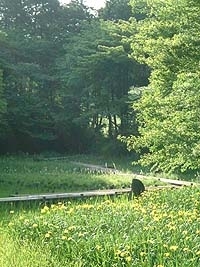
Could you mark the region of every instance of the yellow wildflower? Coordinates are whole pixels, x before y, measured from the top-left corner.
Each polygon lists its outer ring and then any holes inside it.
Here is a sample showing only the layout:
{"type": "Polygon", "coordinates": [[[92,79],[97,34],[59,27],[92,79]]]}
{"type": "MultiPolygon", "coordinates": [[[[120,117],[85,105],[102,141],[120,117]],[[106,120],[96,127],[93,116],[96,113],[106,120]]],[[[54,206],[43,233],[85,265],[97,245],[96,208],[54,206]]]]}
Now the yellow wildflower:
{"type": "Polygon", "coordinates": [[[83,237],[84,235],[84,233],[80,232],[78,235],[78,237],[83,237]]]}
{"type": "Polygon", "coordinates": [[[25,219],[24,222],[24,224],[28,224],[29,223],[29,219],[25,219]]]}
{"type": "Polygon", "coordinates": [[[66,207],[63,203],[61,206],[60,204],[58,208],[60,209],[58,210],[62,210],[66,209],[66,207]]]}
{"type": "Polygon", "coordinates": [[[41,213],[43,214],[48,212],[49,211],[49,207],[47,206],[43,206],[45,207],[41,209],[41,213]]]}
{"type": "Polygon", "coordinates": [[[73,213],[74,210],[75,209],[71,208],[66,212],[69,214],[73,213]]]}
{"type": "Polygon", "coordinates": [[[96,245],[95,249],[96,247],[96,251],[97,249],[98,251],[102,248],[101,247],[100,245],[96,245]]]}
{"type": "Polygon", "coordinates": [[[140,251],[140,256],[142,257],[146,255],[146,252],[142,251],[141,253],[140,251]]]}
{"type": "Polygon", "coordinates": [[[122,251],[120,254],[121,257],[125,257],[127,255],[126,251],[122,251]]]}
{"type": "Polygon", "coordinates": [[[186,231],[185,229],[182,233],[182,234],[187,235],[188,233],[187,229],[186,231]]]}
{"type": "Polygon", "coordinates": [[[69,231],[77,229],[76,228],[76,226],[69,226],[68,229],[69,231]]]}
{"type": "Polygon", "coordinates": [[[122,254],[121,253],[121,250],[116,250],[115,254],[118,255],[122,254]]]}
{"type": "Polygon", "coordinates": [[[127,262],[130,262],[132,260],[131,256],[129,256],[125,258],[127,262]]]}
{"type": "Polygon", "coordinates": [[[169,247],[170,250],[175,251],[179,248],[177,247],[179,246],[173,245],[169,247]]]}
{"type": "Polygon", "coordinates": [[[50,238],[51,234],[51,232],[48,232],[45,234],[45,238],[50,238]]]}

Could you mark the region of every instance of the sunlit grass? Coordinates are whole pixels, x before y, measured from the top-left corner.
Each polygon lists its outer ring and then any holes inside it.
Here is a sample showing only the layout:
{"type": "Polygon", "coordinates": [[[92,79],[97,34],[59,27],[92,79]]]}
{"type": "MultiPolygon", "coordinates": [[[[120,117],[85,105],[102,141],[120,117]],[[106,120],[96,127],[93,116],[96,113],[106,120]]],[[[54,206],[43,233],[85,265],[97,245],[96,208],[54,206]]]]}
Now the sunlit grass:
{"type": "MultiPolygon", "coordinates": [[[[23,157],[0,157],[0,197],[8,196],[12,195],[45,193],[70,192],[104,189],[117,188],[130,187],[131,181],[134,175],[129,170],[123,171],[128,175],[116,174],[109,172],[107,172],[96,169],[90,169],[84,166],[73,163],[78,161],[91,163],[92,156],[77,156],[67,157],[63,160],[44,160],[44,158],[38,158],[41,160],[35,160],[35,158],[27,156],[23,157]]],[[[93,157],[93,163],[97,163],[103,167],[103,160],[98,157],[93,157]]],[[[143,182],[147,184],[159,183],[151,180],[143,182]]],[[[116,163],[116,168],[122,169],[123,164],[116,163]]],[[[129,163],[131,167],[131,159],[129,163]]]]}
{"type": "MultiPolygon", "coordinates": [[[[87,267],[106,266],[131,266],[158,267],[162,266],[167,267],[177,266],[186,267],[199,267],[200,249],[200,189],[191,187],[171,190],[164,190],[152,192],[145,192],[142,197],[129,201],[124,196],[112,199],[92,199],[81,202],[70,202],[45,205],[34,211],[25,211],[14,208],[8,211],[3,225],[4,229],[15,242],[35,245],[44,252],[44,257],[51,255],[53,261],[57,260],[63,266],[83,266],[87,267]]],[[[55,265],[49,263],[50,267],[55,265]]]]}
{"type": "Polygon", "coordinates": [[[11,236],[6,233],[1,231],[0,234],[0,266],[5,267],[50,267],[48,266],[62,267],[57,260],[52,257],[51,258],[51,253],[46,249],[44,254],[42,249],[35,243],[26,242],[21,240],[17,240],[16,237],[12,238],[12,236],[11,236]]]}

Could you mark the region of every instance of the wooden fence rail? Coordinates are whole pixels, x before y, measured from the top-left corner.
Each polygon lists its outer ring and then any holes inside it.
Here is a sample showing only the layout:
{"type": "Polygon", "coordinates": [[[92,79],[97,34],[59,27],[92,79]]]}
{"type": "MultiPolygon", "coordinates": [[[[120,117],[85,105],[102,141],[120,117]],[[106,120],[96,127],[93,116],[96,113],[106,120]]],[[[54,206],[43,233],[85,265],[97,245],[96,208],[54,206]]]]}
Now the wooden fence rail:
{"type": "Polygon", "coordinates": [[[90,197],[107,196],[112,196],[127,193],[128,193],[132,190],[129,188],[125,189],[121,189],[101,190],[96,190],[79,192],[69,193],[60,193],[46,194],[28,195],[14,196],[2,198],[0,198],[0,202],[15,202],[24,201],[43,200],[63,199],[76,198],[90,197]]]}
{"type": "MultiPolygon", "coordinates": [[[[51,193],[46,194],[26,195],[12,196],[8,197],[0,198],[0,203],[9,202],[15,202],[32,201],[36,201],[43,200],[41,201],[54,200],[74,199],[81,198],[92,197],[111,196],[115,196],[125,194],[129,194],[132,192],[131,188],[125,188],[123,189],[117,189],[99,190],[85,191],[81,192],[65,193],[57,193],[49,194],[51,193]]],[[[155,190],[168,189],[179,188],[180,186],[173,185],[170,185],[166,186],[150,186],[144,189],[148,191],[151,190],[155,190]]]]}

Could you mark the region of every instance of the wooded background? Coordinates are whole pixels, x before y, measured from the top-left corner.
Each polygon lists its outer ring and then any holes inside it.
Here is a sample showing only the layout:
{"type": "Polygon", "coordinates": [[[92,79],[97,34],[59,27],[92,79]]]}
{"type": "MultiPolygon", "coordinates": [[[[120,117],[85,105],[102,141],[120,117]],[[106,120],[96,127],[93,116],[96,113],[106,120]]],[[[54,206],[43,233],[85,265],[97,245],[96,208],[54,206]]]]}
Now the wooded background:
{"type": "Polygon", "coordinates": [[[105,7],[98,11],[93,10],[77,0],[63,6],[56,0],[0,0],[0,153],[20,152],[38,153],[46,150],[64,153],[86,153],[121,154],[126,153],[126,144],[129,150],[137,152],[140,157],[139,163],[152,166],[154,170],[174,171],[179,170],[199,169],[200,139],[200,126],[199,122],[200,112],[200,49],[200,4],[198,0],[148,0],[108,0],[105,7]]]}

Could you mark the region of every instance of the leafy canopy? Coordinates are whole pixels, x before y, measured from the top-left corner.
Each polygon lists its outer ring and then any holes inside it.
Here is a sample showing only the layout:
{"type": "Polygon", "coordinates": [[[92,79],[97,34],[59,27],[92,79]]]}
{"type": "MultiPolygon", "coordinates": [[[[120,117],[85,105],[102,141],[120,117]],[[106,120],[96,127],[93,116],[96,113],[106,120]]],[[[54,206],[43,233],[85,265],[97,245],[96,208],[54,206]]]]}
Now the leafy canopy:
{"type": "Polygon", "coordinates": [[[151,69],[150,85],[143,91],[141,99],[134,106],[138,112],[139,130],[139,137],[131,136],[126,140],[129,150],[144,151],[139,162],[144,165],[150,165],[154,170],[171,171],[179,170],[184,171],[190,169],[198,170],[200,162],[199,156],[200,148],[200,127],[199,118],[200,114],[199,110],[200,90],[200,56],[199,52],[200,46],[200,37],[199,33],[200,23],[200,5],[198,1],[178,0],[175,2],[171,0],[146,0],[140,1],[132,0],[131,3],[133,10],[141,11],[147,17],[137,22],[137,33],[131,38],[132,46],[132,56],[140,62],[148,64],[151,69]]]}

